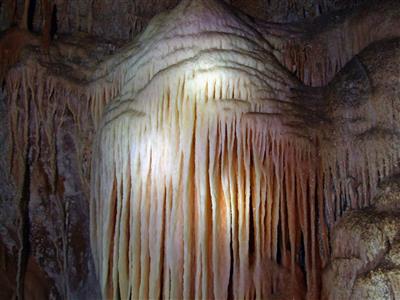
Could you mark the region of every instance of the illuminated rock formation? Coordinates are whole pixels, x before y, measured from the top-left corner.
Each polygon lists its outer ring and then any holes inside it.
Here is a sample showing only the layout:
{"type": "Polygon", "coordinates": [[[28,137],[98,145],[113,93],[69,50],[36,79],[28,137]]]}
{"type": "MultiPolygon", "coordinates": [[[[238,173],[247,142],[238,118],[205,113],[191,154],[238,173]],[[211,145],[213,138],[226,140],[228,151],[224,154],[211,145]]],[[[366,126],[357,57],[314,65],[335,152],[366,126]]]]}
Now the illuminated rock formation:
{"type": "MultiPolygon", "coordinates": [[[[267,276],[280,277],[279,272],[270,272],[268,261],[282,261],[284,267],[293,270],[291,279],[294,285],[302,282],[296,271],[296,254],[304,234],[310,287],[316,289],[316,271],[319,258],[316,249],[316,227],[307,219],[301,227],[299,221],[308,211],[308,198],[316,191],[307,191],[307,186],[316,184],[316,157],[313,143],[307,139],[314,137],[304,117],[308,109],[290,88],[301,88],[298,80],[282,67],[274,56],[272,47],[252,26],[251,21],[214,1],[185,1],[169,14],[156,18],[138,40],[138,49],[123,63],[128,66],[120,95],[108,108],[101,123],[94,156],[91,209],[92,232],[92,247],[103,294],[109,297],[158,298],[227,298],[229,294],[235,298],[266,297],[278,287],[269,286],[273,279],[264,280],[267,276]],[[296,191],[295,183],[302,187],[296,191]]],[[[312,218],[317,219],[315,208],[312,218]]]]}
{"type": "Polygon", "coordinates": [[[267,34],[261,36],[256,23],[215,1],[184,1],[174,10],[153,20],[138,40],[134,50],[124,63],[127,67],[120,94],[107,109],[101,123],[95,146],[92,183],[91,220],[92,249],[104,297],[141,298],[266,298],[285,289],[292,297],[301,297],[302,284],[301,265],[303,260],[308,297],[319,297],[319,273],[329,256],[327,230],[347,207],[358,208],[368,205],[379,178],[391,173],[399,155],[397,129],[393,124],[396,114],[387,119],[387,111],[391,109],[393,98],[381,100],[379,70],[387,65],[372,65],[367,57],[354,60],[341,75],[324,91],[307,89],[279,63],[267,34]],[[369,79],[377,85],[372,94],[369,79]]]}

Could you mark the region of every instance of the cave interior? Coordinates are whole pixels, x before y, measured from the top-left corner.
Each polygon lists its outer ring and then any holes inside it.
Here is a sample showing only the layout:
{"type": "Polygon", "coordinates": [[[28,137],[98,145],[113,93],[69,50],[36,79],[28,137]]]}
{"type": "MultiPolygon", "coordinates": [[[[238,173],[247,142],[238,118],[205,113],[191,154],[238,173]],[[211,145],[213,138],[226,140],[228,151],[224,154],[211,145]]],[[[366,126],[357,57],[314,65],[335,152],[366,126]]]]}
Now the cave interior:
{"type": "Polygon", "coordinates": [[[394,0],[1,0],[0,5],[0,299],[373,299],[400,299],[400,1],[394,0]]]}

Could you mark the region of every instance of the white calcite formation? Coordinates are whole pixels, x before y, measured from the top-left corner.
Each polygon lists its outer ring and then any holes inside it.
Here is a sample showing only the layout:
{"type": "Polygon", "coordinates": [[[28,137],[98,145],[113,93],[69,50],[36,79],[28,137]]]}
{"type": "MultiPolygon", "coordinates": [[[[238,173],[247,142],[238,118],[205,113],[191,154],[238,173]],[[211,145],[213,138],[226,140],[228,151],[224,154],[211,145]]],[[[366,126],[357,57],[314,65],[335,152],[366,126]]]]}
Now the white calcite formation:
{"type": "Polygon", "coordinates": [[[289,289],[302,283],[297,270],[298,250],[304,242],[308,284],[311,290],[317,287],[316,271],[320,262],[318,251],[316,221],[319,214],[316,198],[317,173],[316,164],[318,159],[312,139],[315,135],[304,116],[312,113],[293,91],[301,83],[281,66],[273,54],[273,49],[247,18],[237,15],[226,6],[213,1],[183,1],[173,12],[156,17],[139,39],[137,49],[124,63],[128,66],[120,95],[107,109],[101,123],[95,147],[92,185],[91,218],[92,248],[103,294],[107,298],[201,298],[235,298],[266,297],[278,289],[280,272],[271,272],[269,261],[282,264],[291,274],[290,281],[286,283],[289,289]]]}
{"type": "MultiPolygon", "coordinates": [[[[138,299],[154,298],[236,298],[302,297],[305,289],[309,298],[319,297],[321,269],[329,258],[328,230],[346,209],[368,206],[380,177],[392,173],[399,154],[397,134],[391,129],[396,126],[397,112],[389,116],[387,112],[392,110],[392,95],[381,94],[378,69],[386,67],[384,63],[365,67],[357,58],[326,90],[306,88],[283,67],[272,43],[274,37],[264,33],[252,20],[215,1],[184,1],[172,11],[156,17],[120,60],[125,69],[120,94],[106,109],[100,123],[94,149],[91,190],[91,239],[93,255],[104,298],[138,299]],[[377,84],[372,94],[370,78],[375,78],[372,85],[377,84]]],[[[360,60],[370,62],[368,55],[360,60]]]]}

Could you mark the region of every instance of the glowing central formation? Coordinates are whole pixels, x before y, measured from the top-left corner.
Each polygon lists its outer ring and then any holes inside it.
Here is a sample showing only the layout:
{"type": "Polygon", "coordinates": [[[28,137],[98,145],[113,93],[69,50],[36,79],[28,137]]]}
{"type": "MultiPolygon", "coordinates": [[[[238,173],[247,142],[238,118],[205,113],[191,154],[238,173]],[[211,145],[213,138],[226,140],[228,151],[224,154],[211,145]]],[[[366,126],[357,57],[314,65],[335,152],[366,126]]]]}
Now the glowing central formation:
{"type": "Polygon", "coordinates": [[[319,290],[318,272],[328,256],[326,217],[333,218],[342,212],[334,206],[345,194],[359,206],[357,193],[369,193],[368,187],[374,185],[373,178],[358,192],[336,178],[346,178],[345,169],[364,175],[367,171],[356,166],[338,165],[336,156],[350,154],[343,149],[343,154],[330,151],[329,147],[322,147],[322,124],[333,112],[321,109],[322,105],[282,66],[274,55],[274,49],[250,20],[213,1],[183,1],[176,9],[155,19],[127,53],[135,52],[124,61],[128,66],[120,96],[108,106],[101,122],[95,146],[92,183],[91,222],[92,248],[104,298],[130,299],[161,298],[190,299],[265,298],[278,293],[296,294],[307,289],[311,295],[319,290]],[[327,162],[322,162],[321,155],[331,156],[327,162]]]}

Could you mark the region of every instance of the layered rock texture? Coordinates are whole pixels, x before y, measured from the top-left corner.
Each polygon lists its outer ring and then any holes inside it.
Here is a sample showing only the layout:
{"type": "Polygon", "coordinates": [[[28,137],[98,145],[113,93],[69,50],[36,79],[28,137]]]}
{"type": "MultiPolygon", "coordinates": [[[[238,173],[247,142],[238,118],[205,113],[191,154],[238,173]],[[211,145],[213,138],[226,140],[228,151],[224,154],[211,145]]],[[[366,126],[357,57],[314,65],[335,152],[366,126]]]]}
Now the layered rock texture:
{"type": "Polygon", "coordinates": [[[324,298],[329,299],[396,299],[400,298],[400,213],[399,208],[400,198],[399,177],[395,176],[385,180],[382,184],[379,192],[374,201],[373,207],[357,211],[352,211],[346,214],[335,227],[332,239],[332,259],[325,270],[323,278],[324,285],[324,298]]]}
{"type": "Polygon", "coordinates": [[[399,156],[400,44],[400,6],[398,1],[249,1],[185,0],[179,1],[24,1],[6,1],[0,5],[1,26],[5,29],[13,23],[18,25],[4,32],[0,40],[0,143],[0,238],[0,297],[35,299],[240,298],[289,299],[357,299],[396,298],[399,292],[397,176],[399,156]],[[296,21],[283,24],[270,21],[296,21]],[[328,13],[335,8],[347,9],[328,13]]]}

